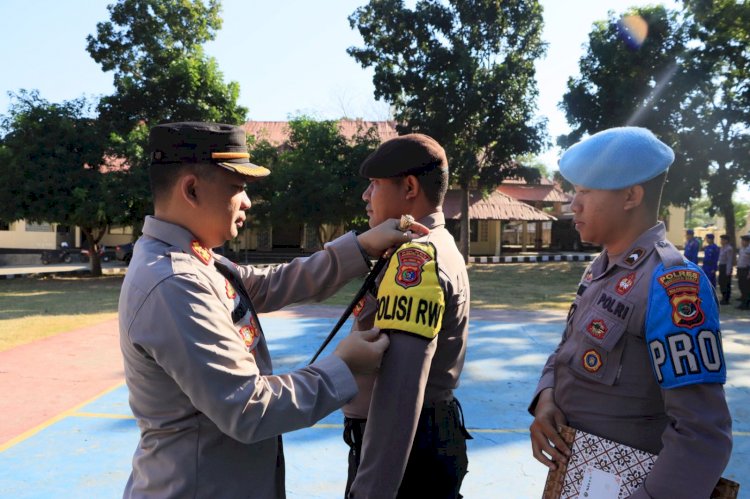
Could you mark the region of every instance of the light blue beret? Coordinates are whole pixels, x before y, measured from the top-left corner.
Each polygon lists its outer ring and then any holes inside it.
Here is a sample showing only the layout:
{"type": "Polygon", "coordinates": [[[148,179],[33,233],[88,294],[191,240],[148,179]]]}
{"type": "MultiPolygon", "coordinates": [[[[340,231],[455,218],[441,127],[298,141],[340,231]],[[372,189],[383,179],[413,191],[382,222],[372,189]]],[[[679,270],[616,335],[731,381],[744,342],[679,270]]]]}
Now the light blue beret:
{"type": "Polygon", "coordinates": [[[559,162],[560,173],[572,184],[594,189],[614,190],[640,184],[653,178],[667,170],[674,160],[674,153],[672,149],[655,137],[653,133],[647,129],[639,127],[620,127],[605,130],[595,134],[571,146],[562,156],[559,162]]]}

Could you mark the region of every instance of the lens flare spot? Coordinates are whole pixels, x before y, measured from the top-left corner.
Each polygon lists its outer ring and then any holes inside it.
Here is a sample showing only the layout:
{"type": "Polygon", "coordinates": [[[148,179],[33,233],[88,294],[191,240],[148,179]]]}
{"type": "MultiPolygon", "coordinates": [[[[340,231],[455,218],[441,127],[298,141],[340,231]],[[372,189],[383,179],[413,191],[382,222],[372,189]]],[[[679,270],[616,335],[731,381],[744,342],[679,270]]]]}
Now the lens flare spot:
{"type": "Polygon", "coordinates": [[[640,15],[628,15],[622,17],[618,22],[618,26],[619,34],[629,48],[636,49],[641,47],[647,37],[648,31],[648,24],[640,15]]]}

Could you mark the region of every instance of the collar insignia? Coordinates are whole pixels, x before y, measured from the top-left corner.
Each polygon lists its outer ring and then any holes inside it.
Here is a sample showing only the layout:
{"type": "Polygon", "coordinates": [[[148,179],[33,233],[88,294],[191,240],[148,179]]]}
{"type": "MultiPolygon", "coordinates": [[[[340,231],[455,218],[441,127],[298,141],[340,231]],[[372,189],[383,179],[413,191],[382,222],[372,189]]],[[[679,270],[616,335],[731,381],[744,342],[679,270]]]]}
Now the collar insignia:
{"type": "Polygon", "coordinates": [[[199,241],[193,240],[190,247],[194,255],[206,265],[208,265],[212,258],[211,252],[207,248],[203,247],[199,241]]]}

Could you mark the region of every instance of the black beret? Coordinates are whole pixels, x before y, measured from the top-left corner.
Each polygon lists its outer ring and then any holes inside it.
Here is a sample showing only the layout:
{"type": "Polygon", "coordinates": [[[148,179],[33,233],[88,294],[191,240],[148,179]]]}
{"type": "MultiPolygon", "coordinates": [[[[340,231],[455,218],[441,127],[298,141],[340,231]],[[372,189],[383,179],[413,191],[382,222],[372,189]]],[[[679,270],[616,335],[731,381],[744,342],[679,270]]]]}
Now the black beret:
{"type": "Polygon", "coordinates": [[[234,125],[198,122],[177,122],[158,125],[151,129],[149,139],[152,166],[164,164],[189,163],[212,163],[245,176],[256,177],[263,177],[271,173],[267,168],[250,163],[245,133],[242,128],[234,125]]]}
{"type": "Polygon", "coordinates": [[[391,139],[383,143],[365,159],[360,168],[360,175],[367,178],[386,178],[410,175],[416,175],[438,168],[448,173],[448,164],[444,148],[436,141],[427,135],[414,133],[401,136],[391,139]]]}

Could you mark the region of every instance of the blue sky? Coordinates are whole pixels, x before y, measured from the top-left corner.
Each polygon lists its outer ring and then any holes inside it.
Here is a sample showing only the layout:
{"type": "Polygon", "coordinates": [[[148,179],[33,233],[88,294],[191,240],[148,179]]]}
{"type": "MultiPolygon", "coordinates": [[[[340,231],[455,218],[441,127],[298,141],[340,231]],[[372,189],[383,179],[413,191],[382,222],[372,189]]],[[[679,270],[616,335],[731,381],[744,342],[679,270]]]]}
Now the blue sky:
{"type": "MultiPolygon", "coordinates": [[[[364,70],[345,52],[348,47],[361,44],[360,34],[349,28],[347,17],[366,0],[222,0],[223,27],[215,40],[206,46],[206,51],[217,59],[226,81],[238,81],[241,89],[240,103],[249,108],[249,120],[284,120],[301,112],[323,119],[335,119],[344,115],[376,120],[388,118],[388,105],[374,101],[371,70],[364,70]]],[[[38,89],[44,98],[56,102],[85,95],[95,96],[112,92],[112,73],[103,73],[85,50],[87,35],[95,32],[96,23],[108,20],[107,0],[0,0],[0,107],[0,114],[6,113],[10,101],[7,93],[25,89],[38,89]]],[[[577,72],[577,65],[593,21],[607,18],[609,9],[619,13],[631,6],[661,3],[674,8],[675,1],[579,0],[541,0],[545,10],[544,40],[549,43],[547,56],[537,64],[537,79],[540,93],[538,103],[539,114],[548,118],[548,133],[553,138],[568,131],[564,116],[557,106],[564,92],[567,78],[577,72]]],[[[558,151],[553,148],[541,157],[550,168],[555,168],[558,151]]]]}

